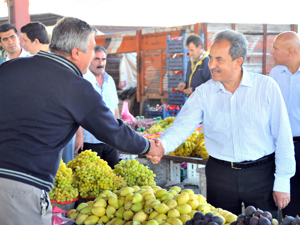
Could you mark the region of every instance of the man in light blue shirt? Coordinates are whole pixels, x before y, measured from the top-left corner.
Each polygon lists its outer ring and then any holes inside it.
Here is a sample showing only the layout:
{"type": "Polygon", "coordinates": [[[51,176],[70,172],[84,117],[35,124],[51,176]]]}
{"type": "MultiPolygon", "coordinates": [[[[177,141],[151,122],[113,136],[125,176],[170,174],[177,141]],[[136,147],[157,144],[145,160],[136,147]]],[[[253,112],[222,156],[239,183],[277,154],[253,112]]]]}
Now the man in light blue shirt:
{"type": "Polygon", "coordinates": [[[271,77],[277,82],[281,90],[287,109],[291,126],[295,149],[296,167],[296,174],[291,179],[291,202],[283,211],[283,216],[288,215],[295,216],[300,214],[300,39],[297,33],[289,31],[280,34],[276,37],[270,52],[277,66],[272,69],[269,75],[271,77]]]}
{"type": "MultiPolygon", "coordinates": [[[[83,75],[84,79],[88,80],[94,88],[101,96],[106,105],[115,116],[115,118],[119,118],[119,113],[118,104],[119,102],[115,83],[112,77],[105,72],[107,53],[104,47],[100,46],[96,46],[94,50],[95,51],[95,55],[92,61],[86,74],[83,75]]],[[[79,128],[79,131],[77,132],[76,143],[77,150],[78,148],[78,144],[80,145],[82,150],[92,149],[92,151],[95,151],[103,160],[107,161],[109,166],[113,169],[115,165],[119,163],[119,155],[118,151],[114,148],[102,142],[96,138],[89,132],[85,129],[79,128]]]]}
{"type": "Polygon", "coordinates": [[[185,104],[171,127],[164,132],[156,144],[163,145],[166,153],[172,151],[183,142],[197,128],[198,124],[202,123],[205,139],[206,148],[210,156],[206,165],[207,189],[207,201],[214,206],[226,209],[236,214],[241,214],[241,203],[244,202],[245,206],[252,205],[258,208],[269,211],[278,219],[278,211],[285,207],[290,202],[290,178],[294,175],[295,167],[292,136],[287,111],[279,88],[274,80],[266,76],[245,71],[242,66],[247,54],[247,41],[242,35],[234,31],[226,30],[216,34],[210,52],[208,65],[213,79],[199,86],[189,98],[185,104]]]}

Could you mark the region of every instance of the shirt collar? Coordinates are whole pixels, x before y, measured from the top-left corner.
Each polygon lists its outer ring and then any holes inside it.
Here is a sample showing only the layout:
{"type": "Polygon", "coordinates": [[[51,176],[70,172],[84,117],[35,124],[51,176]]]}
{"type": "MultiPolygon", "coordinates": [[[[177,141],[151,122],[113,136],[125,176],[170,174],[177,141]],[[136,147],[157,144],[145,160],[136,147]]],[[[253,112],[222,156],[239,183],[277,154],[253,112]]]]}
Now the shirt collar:
{"type": "MultiPolygon", "coordinates": [[[[241,81],[239,87],[242,86],[254,87],[253,86],[253,84],[250,78],[249,74],[246,70],[242,68],[242,72],[243,72],[241,81]]],[[[215,92],[219,92],[217,91],[222,90],[224,93],[226,90],[223,84],[221,83],[223,82],[216,81],[215,84],[215,92]]]]}
{"type": "Polygon", "coordinates": [[[40,50],[36,55],[37,56],[44,57],[55,61],[67,67],[74,72],[79,76],[82,77],[82,74],[78,67],[75,64],[64,57],[58,54],[52,52],[50,53],[40,50]]]}
{"type": "Polygon", "coordinates": [[[206,52],[204,49],[203,52],[198,59],[194,59],[194,62],[198,62],[204,55],[206,52]]]}

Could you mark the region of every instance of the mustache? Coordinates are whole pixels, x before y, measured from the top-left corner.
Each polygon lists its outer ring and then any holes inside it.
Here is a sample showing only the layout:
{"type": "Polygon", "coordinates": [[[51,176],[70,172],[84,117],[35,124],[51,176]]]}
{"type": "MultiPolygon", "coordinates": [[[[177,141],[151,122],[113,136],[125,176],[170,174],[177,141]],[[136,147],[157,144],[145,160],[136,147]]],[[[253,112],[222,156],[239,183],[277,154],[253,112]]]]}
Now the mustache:
{"type": "Polygon", "coordinates": [[[211,69],[211,72],[217,72],[218,73],[222,71],[218,69],[217,69],[211,69]]]}
{"type": "Polygon", "coordinates": [[[97,69],[104,68],[104,66],[97,66],[97,69]]]}

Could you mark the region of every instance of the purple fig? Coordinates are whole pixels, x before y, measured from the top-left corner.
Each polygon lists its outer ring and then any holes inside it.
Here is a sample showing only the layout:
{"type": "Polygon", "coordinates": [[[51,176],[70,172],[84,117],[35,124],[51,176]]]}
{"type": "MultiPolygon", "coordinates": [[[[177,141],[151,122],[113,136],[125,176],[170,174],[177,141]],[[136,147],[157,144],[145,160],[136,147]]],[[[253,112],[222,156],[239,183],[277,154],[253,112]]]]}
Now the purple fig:
{"type": "Polygon", "coordinates": [[[245,215],[248,216],[252,216],[255,211],[256,211],[256,208],[253,206],[247,206],[245,209],[245,215]]]}
{"type": "Polygon", "coordinates": [[[250,225],[258,225],[259,223],[259,217],[255,216],[251,217],[250,221],[250,225]]]}

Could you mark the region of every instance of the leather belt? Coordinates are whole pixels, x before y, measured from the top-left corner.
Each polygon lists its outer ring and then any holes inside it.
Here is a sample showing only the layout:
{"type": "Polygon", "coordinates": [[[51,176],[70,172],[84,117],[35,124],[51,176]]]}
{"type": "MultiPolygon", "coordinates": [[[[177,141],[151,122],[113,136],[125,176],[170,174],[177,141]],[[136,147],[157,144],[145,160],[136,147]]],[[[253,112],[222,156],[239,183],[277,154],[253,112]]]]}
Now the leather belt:
{"type": "Polygon", "coordinates": [[[293,141],[296,142],[300,142],[300,137],[299,136],[297,137],[293,137],[293,141]]]}
{"type": "Polygon", "coordinates": [[[236,162],[230,162],[217,159],[211,156],[209,157],[217,162],[222,164],[227,165],[234,169],[242,169],[251,167],[260,165],[270,161],[274,160],[274,153],[273,153],[269,155],[268,155],[254,161],[250,161],[236,162]]]}

